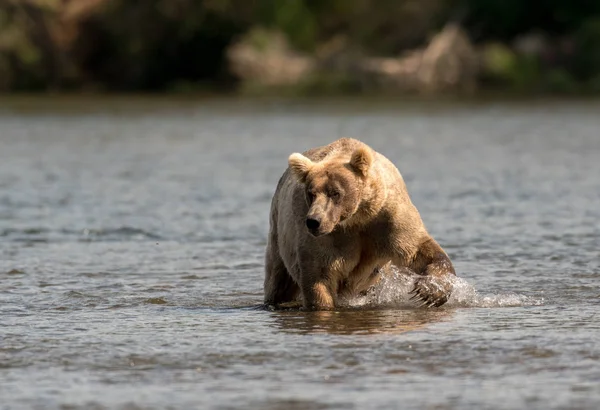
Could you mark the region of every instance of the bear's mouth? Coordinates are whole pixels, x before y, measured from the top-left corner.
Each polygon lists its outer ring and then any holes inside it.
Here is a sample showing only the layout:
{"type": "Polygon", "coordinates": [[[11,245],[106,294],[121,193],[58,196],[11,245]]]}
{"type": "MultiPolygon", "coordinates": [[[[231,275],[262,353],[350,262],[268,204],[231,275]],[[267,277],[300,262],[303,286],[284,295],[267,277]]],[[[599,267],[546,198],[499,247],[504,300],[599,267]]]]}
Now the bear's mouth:
{"type": "Polygon", "coordinates": [[[325,227],[321,225],[321,226],[317,227],[313,227],[311,228],[307,227],[307,229],[311,236],[315,237],[315,238],[324,236],[333,232],[335,229],[337,225],[332,226],[334,227],[328,228],[330,227],[325,227]]]}
{"type": "Polygon", "coordinates": [[[316,228],[318,229],[308,229],[308,232],[314,237],[319,237],[327,234],[330,232],[325,232],[320,229],[316,228]]]}

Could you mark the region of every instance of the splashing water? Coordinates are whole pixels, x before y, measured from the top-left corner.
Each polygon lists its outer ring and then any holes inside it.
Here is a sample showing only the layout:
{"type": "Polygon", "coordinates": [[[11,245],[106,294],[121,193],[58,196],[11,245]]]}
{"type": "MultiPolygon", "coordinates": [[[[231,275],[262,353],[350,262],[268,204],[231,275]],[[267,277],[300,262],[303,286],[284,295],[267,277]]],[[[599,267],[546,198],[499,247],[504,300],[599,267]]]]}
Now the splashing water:
{"type": "MultiPolygon", "coordinates": [[[[344,307],[358,308],[363,307],[404,307],[413,308],[419,306],[421,302],[411,300],[410,292],[413,288],[415,279],[420,277],[408,270],[392,267],[390,274],[383,276],[381,281],[364,295],[340,300],[340,305],[344,307]]],[[[474,286],[464,279],[459,277],[451,277],[451,282],[454,289],[445,307],[469,307],[492,308],[505,307],[536,306],[544,304],[543,298],[536,298],[514,293],[482,294],[477,291],[474,286]]]]}

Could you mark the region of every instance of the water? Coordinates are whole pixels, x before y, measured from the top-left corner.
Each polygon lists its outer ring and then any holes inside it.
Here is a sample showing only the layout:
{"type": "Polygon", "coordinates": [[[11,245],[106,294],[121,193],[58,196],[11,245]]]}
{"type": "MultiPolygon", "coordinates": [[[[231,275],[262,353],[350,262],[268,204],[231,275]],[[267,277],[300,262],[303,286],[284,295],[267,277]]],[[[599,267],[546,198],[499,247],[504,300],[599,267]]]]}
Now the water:
{"type": "Polygon", "coordinates": [[[600,405],[600,289],[600,104],[590,101],[462,104],[283,101],[143,101],[118,99],[92,101],[4,100],[0,112],[0,409],[100,409],[229,408],[292,409],[368,408],[437,409],[597,409],[600,405]],[[407,300],[408,280],[387,281],[367,297],[351,299],[337,312],[270,311],[260,309],[269,202],[289,153],[327,143],[340,136],[358,137],[397,163],[428,229],[449,253],[460,277],[451,300],[441,309],[418,309],[407,300]]]}

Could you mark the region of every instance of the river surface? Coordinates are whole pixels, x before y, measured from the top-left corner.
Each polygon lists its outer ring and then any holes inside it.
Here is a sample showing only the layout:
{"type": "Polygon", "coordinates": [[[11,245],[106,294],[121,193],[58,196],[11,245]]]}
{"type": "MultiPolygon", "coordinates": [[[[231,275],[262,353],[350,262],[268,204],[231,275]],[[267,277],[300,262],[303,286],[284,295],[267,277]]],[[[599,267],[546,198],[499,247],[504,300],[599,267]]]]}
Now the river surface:
{"type": "Polygon", "coordinates": [[[47,100],[4,99],[0,105],[0,409],[269,409],[600,409],[600,104],[594,101],[441,103],[256,100],[158,101],[147,103],[143,99],[47,100]],[[290,153],[329,143],[340,136],[358,137],[390,158],[404,175],[410,194],[432,236],[448,251],[460,278],[449,304],[437,309],[418,308],[408,300],[409,283],[400,277],[386,280],[368,296],[351,300],[336,312],[271,311],[260,308],[270,199],[290,153]]]}

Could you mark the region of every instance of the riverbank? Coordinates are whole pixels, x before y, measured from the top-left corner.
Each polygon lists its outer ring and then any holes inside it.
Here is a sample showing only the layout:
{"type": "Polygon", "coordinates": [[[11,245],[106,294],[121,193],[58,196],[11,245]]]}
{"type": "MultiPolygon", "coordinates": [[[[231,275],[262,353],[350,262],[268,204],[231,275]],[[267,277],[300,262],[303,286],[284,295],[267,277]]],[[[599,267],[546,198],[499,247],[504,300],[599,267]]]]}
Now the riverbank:
{"type": "Polygon", "coordinates": [[[525,111],[542,107],[546,109],[555,105],[574,104],[579,107],[600,107],[600,97],[595,95],[570,95],[566,96],[521,94],[515,93],[483,92],[470,96],[437,95],[433,96],[395,95],[376,93],[356,95],[301,95],[267,94],[242,95],[234,93],[150,93],[28,93],[0,94],[0,114],[15,113],[23,114],[52,113],[70,116],[75,115],[100,113],[125,114],[145,114],[155,112],[169,112],[183,116],[193,116],[199,110],[224,110],[233,114],[256,111],[256,109],[278,111],[293,111],[297,109],[315,112],[337,110],[356,113],[376,112],[381,110],[402,112],[451,110],[460,107],[472,109],[491,107],[500,104],[507,104],[525,111]]]}
{"type": "Polygon", "coordinates": [[[0,92],[135,92],[272,94],[301,95],[352,94],[432,95],[453,94],[468,95],[499,91],[508,93],[569,95],[600,94],[600,7],[593,4],[574,8],[560,2],[534,13],[520,2],[512,1],[482,5],[474,0],[380,1],[368,0],[311,2],[303,0],[249,2],[238,0],[200,2],[156,0],[140,3],[117,0],[11,0],[0,3],[0,92]]]}

